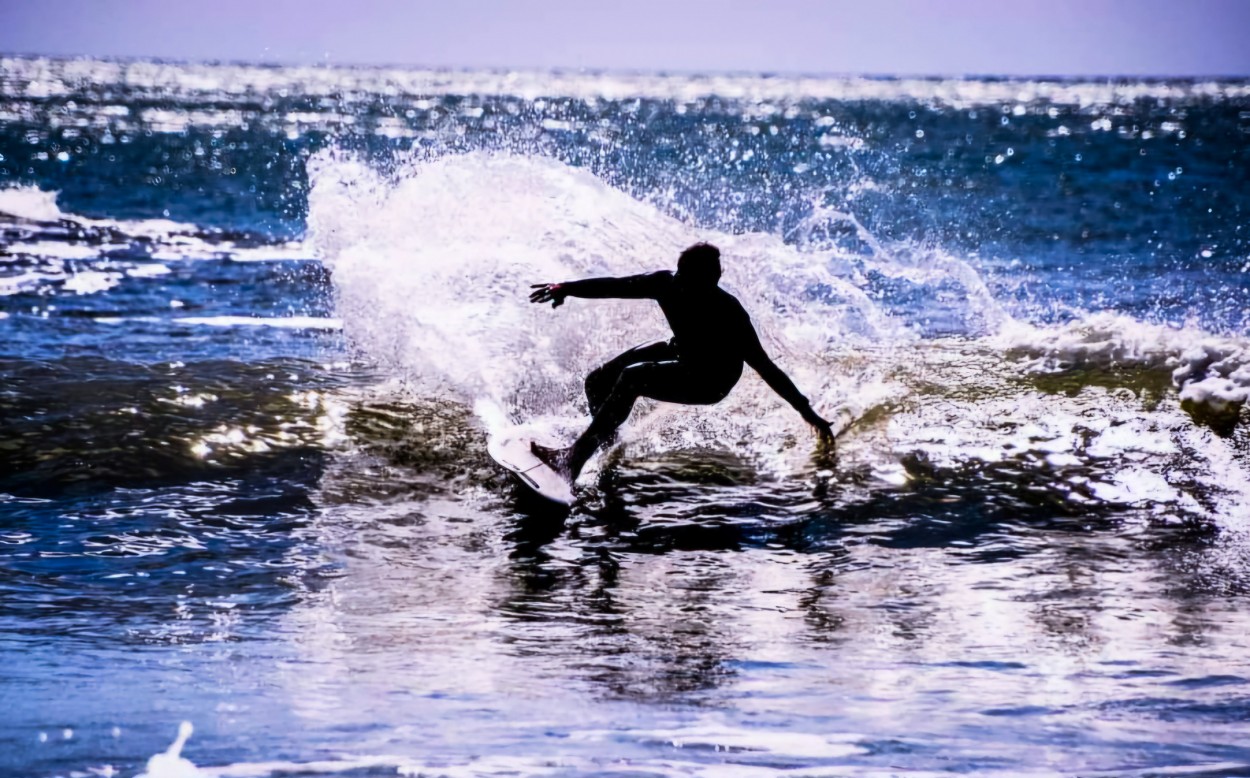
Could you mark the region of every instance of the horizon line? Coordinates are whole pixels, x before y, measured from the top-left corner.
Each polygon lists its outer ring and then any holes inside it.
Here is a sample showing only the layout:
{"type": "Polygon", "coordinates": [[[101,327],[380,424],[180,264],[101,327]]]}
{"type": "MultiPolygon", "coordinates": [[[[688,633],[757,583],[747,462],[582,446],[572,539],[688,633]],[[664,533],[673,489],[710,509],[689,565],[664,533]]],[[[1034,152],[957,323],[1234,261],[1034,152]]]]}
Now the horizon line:
{"type": "Polygon", "coordinates": [[[973,73],[899,73],[725,70],[620,68],[587,66],[539,66],[527,65],[505,66],[427,65],[408,63],[377,63],[334,61],[328,58],[316,61],[282,60],[204,59],[135,55],[50,54],[30,52],[0,51],[0,58],[61,61],[98,61],[103,62],[272,68],[288,68],[305,67],[331,69],[506,73],[517,72],[567,74],[667,77],[722,77],[773,78],[803,80],[855,79],[876,80],[984,80],[1052,82],[1107,81],[1126,82],[1131,81],[1250,82],[1250,74],[1140,74],[1130,73],[1108,74],[1096,73],[1063,75],[1053,74],[973,73]]]}

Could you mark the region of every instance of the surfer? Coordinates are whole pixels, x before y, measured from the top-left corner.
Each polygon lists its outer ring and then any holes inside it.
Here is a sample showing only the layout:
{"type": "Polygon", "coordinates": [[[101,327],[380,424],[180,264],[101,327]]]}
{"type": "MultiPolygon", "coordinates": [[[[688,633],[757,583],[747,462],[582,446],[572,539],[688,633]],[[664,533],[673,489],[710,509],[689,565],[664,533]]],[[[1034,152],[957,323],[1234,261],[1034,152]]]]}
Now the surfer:
{"type": "Polygon", "coordinates": [[[834,441],[830,423],[817,414],[792,381],[766,354],[748,314],[737,299],[717,285],[721,276],[720,251],[709,243],[698,243],[681,252],[676,270],[616,278],[611,277],[532,285],[531,302],[561,306],[567,297],[653,299],[658,302],[672,330],[674,338],[630,349],[591,372],[584,383],[593,420],[583,434],[567,449],[554,449],[532,444],[534,455],[572,482],[595,451],[613,439],[639,397],[681,404],[710,405],[724,399],[738,382],[745,364],[749,365],[815,429],[825,444],[834,441]]]}

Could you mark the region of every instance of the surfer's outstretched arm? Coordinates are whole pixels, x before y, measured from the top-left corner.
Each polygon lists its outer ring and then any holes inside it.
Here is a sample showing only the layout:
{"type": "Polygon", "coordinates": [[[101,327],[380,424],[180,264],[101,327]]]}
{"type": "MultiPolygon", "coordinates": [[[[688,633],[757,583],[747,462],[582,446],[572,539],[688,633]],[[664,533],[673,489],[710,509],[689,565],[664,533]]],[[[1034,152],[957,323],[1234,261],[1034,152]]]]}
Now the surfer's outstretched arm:
{"type": "Polygon", "coordinates": [[[659,295],[663,287],[672,277],[672,273],[667,270],[654,273],[623,277],[604,277],[557,283],[534,284],[530,296],[531,302],[540,303],[551,302],[553,307],[557,307],[563,303],[565,297],[606,298],[654,299],[659,295]]]}
{"type": "Polygon", "coordinates": [[[808,399],[804,396],[793,382],[771,359],[764,350],[754,329],[748,325],[749,332],[744,355],[744,361],[753,368],[770,387],[800,413],[804,420],[816,430],[823,440],[830,442],[833,437],[831,424],[813,410],[808,399]]]}

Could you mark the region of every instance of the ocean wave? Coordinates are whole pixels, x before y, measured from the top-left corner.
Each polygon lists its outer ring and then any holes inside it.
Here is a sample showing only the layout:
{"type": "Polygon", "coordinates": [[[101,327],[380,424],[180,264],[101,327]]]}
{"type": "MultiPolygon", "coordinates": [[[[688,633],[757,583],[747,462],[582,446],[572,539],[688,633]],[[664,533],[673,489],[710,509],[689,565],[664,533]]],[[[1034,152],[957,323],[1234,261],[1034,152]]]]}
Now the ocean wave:
{"type": "Polygon", "coordinates": [[[0,227],[8,244],[4,251],[9,256],[24,255],[71,259],[90,258],[139,244],[151,256],[171,260],[194,259],[230,259],[234,261],[262,261],[310,259],[309,247],[304,242],[269,238],[259,234],[225,230],[165,219],[143,219],[123,220],[89,217],[63,211],[57,204],[58,193],[27,185],[0,188],[0,227]]]}
{"type": "MultiPolygon", "coordinates": [[[[527,303],[529,283],[641,272],[670,266],[681,248],[699,239],[716,242],[725,254],[724,285],[745,301],[769,350],[822,412],[851,426],[840,446],[842,470],[876,486],[843,500],[879,503],[885,493],[939,483],[1028,511],[1149,510],[1163,506],[1176,515],[1229,523],[1250,494],[1250,482],[1238,463],[1247,441],[1233,434],[1244,402],[1245,342],[1188,328],[1176,330],[1106,313],[1051,327],[1016,320],[1000,306],[975,268],[949,253],[888,244],[863,234],[868,251],[850,252],[811,240],[801,248],[768,234],[728,234],[685,224],[581,171],[550,159],[476,153],[418,162],[388,178],[351,156],[327,153],[312,161],[310,236],[331,272],[343,330],[360,350],[418,395],[441,397],[475,411],[486,433],[505,424],[527,423],[550,437],[572,439],[586,422],[580,382],[589,370],[621,349],[668,334],[657,311],[639,301],[572,301],[557,311],[527,303]],[[926,296],[949,308],[953,328],[926,334],[917,319],[926,296]]],[[[742,457],[758,472],[792,482],[813,477],[803,423],[750,374],[716,407],[681,410],[642,402],[621,438],[634,463],[676,452],[711,451],[742,457]]],[[[589,472],[601,472],[614,455],[606,455],[589,472]]]]}
{"type": "Polygon", "coordinates": [[[104,292],[114,287],[123,277],[138,278],[161,276],[171,271],[168,263],[201,260],[223,260],[235,262],[269,262],[311,259],[311,247],[300,241],[274,240],[251,234],[231,232],[163,219],[124,220],[93,218],[63,211],[57,204],[58,193],[31,186],[0,187],[0,235],[4,242],[0,249],[0,297],[17,294],[43,294],[42,290],[83,295],[104,292]]]}
{"type": "Polygon", "coordinates": [[[301,456],[332,450],[342,438],[342,405],[329,390],[340,384],[338,370],[295,360],[277,360],[250,364],[221,361],[146,366],[99,358],[73,358],[45,361],[2,358],[0,368],[7,392],[0,399],[0,411],[11,421],[0,434],[0,493],[52,493],[94,485],[101,488],[217,478],[233,474],[301,470],[301,456]]]}

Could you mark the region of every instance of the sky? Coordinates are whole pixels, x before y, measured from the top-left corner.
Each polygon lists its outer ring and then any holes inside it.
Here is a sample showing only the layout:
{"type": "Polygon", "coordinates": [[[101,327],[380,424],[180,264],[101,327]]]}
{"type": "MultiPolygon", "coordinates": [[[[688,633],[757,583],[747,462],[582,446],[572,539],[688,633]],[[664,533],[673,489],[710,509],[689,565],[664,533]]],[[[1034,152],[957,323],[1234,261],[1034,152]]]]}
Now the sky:
{"type": "Polygon", "coordinates": [[[696,72],[760,72],[785,74],[1147,76],[1250,76],[1250,0],[338,0],[0,0],[0,53],[288,63],[383,64],[435,67],[550,68],[696,72]]]}

